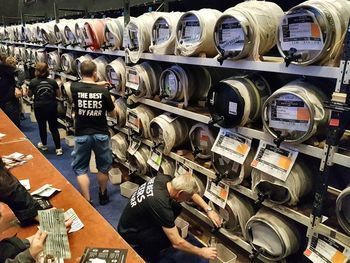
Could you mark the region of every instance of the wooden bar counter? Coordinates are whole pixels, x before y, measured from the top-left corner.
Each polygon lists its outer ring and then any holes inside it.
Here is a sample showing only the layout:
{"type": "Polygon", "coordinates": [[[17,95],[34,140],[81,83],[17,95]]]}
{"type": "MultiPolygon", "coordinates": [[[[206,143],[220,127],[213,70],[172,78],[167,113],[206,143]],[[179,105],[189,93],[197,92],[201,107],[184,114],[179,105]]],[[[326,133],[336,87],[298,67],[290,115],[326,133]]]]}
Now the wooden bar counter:
{"type": "MultiPolygon", "coordinates": [[[[0,133],[6,133],[13,141],[0,142],[0,156],[9,154],[16,152],[33,155],[33,159],[21,166],[17,167],[11,169],[12,174],[19,179],[30,179],[31,190],[35,190],[45,184],[51,184],[55,187],[61,189],[62,191],[54,195],[50,200],[54,207],[66,210],[73,208],[85,226],[81,230],[69,234],[69,240],[72,256],[71,260],[65,260],[65,262],[77,262],[79,257],[83,254],[85,247],[103,247],[128,249],[127,259],[126,262],[131,263],[145,262],[122,238],[117,232],[80,194],[57,170],[32,144],[29,140],[22,139],[26,137],[8,119],[3,117],[4,112],[0,112],[0,133]]],[[[37,226],[21,227],[13,224],[14,216],[6,206],[5,213],[1,221],[0,239],[17,234],[19,237],[24,238],[33,234],[37,231],[37,226]]],[[[71,164],[67,162],[67,167],[71,164]]]]}

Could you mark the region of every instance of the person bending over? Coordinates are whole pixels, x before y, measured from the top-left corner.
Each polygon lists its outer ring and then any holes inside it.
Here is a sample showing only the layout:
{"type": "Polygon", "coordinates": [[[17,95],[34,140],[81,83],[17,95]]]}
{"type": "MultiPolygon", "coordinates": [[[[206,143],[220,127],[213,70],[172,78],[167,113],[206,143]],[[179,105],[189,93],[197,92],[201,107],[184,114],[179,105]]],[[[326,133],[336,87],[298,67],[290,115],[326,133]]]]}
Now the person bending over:
{"type": "Polygon", "coordinates": [[[193,245],[188,242],[180,236],[174,222],[176,218],[180,213],[182,208],[180,202],[192,200],[203,209],[216,227],[221,227],[221,220],[218,214],[197,194],[198,190],[198,185],[193,175],[187,174],[173,178],[159,173],[158,175],[142,185],[138,189],[131,197],[122,214],[118,226],[118,231],[123,238],[146,260],[153,262],[158,260],[160,255],[161,250],[171,247],[208,259],[214,259],[217,255],[216,249],[212,247],[206,247],[200,248],[193,245]]]}
{"type": "Polygon", "coordinates": [[[82,76],[82,81],[71,83],[71,90],[75,111],[75,146],[72,154],[73,158],[72,167],[77,176],[77,180],[82,194],[88,201],[92,202],[89,190],[90,181],[87,173],[91,156],[91,151],[95,152],[96,164],[98,171],[97,176],[99,187],[99,204],[104,205],[109,202],[109,197],[107,191],[107,184],[109,179],[108,175],[112,162],[112,153],[110,147],[110,141],[106,115],[107,111],[111,117],[115,117],[115,107],[111,97],[107,88],[103,87],[106,83],[104,82],[97,82],[97,68],[95,63],[91,60],[87,60],[81,63],[80,69],[82,76]]]}
{"type": "Polygon", "coordinates": [[[38,143],[37,147],[43,151],[48,151],[47,142],[47,123],[49,124],[49,128],[53,138],[55,144],[56,150],[56,155],[59,156],[63,154],[61,146],[60,137],[58,129],[57,120],[58,115],[57,112],[57,103],[56,96],[59,97],[59,88],[57,82],[54,80],[47,77],[49,76],[48,65],[45,63],[37,63],[35,69],[35,78],[30,81],[29,88],[28,96],[34,95],[34,112],[38,125],[41,142],[38,143]]]}

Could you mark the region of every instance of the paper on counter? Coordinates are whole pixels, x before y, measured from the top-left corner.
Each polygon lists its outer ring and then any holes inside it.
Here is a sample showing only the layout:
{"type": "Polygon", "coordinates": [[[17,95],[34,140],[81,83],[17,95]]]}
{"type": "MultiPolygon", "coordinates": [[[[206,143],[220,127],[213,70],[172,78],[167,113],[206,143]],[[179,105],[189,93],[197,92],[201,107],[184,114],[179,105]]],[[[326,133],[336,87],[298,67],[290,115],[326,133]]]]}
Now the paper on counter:
{"type": "Polygon", "coordinates": [[[60,189],[52,187],[52,185],[50,184],[46,184],[44,185],[38,189],[32,192],[31,195],[36,195],[44,197],[49,197],[55,193],[57,191],[61,191],[60,189]]]}
{"type": "Polygon", "coordinates": [[[64,213],[65,219],[65,220],[70,219],[72,220],[72,225],[70,231],[69,229],[69,233],[75,232],[83,228],[84,226],[84,225],[73,209],[74,208],[70,208],[64,213]]]}
{"type": "Polygon", "coordinates": [[[2,157],[2,159],[5,164],[7,169],[13,168],[13,167],[21,165],[30,160],[34,158],[33,157],[32,155],[27,155],[20,153],[16,152],[9,155],[5,156],[2,157]]]}
{"type": "Polygon", "coordinates": [[[19,182],[27,189],[25,190],[30,190],[30,188],[31,188],[29,179],[22,179],[24,180],[19,180],[19,182]]]}

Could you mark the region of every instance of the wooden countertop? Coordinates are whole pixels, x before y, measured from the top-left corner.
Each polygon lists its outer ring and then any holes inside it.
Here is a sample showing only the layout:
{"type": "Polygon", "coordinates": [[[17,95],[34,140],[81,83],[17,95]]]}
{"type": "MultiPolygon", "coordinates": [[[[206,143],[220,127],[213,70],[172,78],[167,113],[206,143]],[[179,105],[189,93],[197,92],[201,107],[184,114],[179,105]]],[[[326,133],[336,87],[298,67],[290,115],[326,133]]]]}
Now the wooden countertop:
{"type": "MultiPolygon", "coordinates": [[[[40,152],[29,140],[25,139],[25,136],[12,124],[8,118],[4,118],[4,113],[0,110],[0,133],[7,133],[6,141],[0,141],[0,156],[18,152],[25,154],[32,154],[34,158],[21,166],[11,169],[11,173],[19,179],[30,179],[31,190],[35,190],[47,183],[52,184],[53,186],[62,190],[61,192],[54,195],[50,200],[55,207],[66,210],[73,208],[86,227],[81,230],[69,234],[69,241],[72,254],[72,258],[64,262],[77,262],[77,260],[83,253],[85,247],[104,247],[128,249],[127,262],[132,263],[144,262],[142,258],[128,245],[111,225],[104,219],[56,169],[40,152]]],[[[8,237],[12,235],[16,234],[20,237],[24,238],[37,232],[37,226],[24,227],[22,228],[13,224],[14,214],[6,207],[1,209],[4,216],[1,221],[1,230],[0,238],[8,237]]],[[[71,164],[67,163],[68,167],[71,164]]]]}

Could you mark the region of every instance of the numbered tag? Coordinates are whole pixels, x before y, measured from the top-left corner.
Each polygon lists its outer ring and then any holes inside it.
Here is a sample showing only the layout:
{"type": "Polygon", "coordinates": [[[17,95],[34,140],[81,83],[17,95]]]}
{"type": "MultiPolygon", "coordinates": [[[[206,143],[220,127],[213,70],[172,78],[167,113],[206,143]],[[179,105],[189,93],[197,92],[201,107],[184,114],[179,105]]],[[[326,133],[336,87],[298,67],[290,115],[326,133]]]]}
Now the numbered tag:
{"type": "Polygon", "coordinates": [[[208,178],[206,188],[204,195],[206,197],[211,201],[216,204],[220,207],[224,209],[226,205],[229,193],[229,185],[221,181],[217,184],[217,185],[210,180],[208,178]]]}
{"type": "Polygon", "coordinates": [[[157,149],[153,149],[149,158],[147,162],[151,167],[157,171],[159,171],[162,161],[162,151],[161,151],[157,149]]]}
{"type": "Polygon", "coordinates": [[[138,74],[137,70],[131,67],[127,67],[126,70],[126,87],[136,90],[138,90],[140,85],[140,78],[138,74]]]}
{"type": "Polygon", "coordinates": [[[292,48],[299,50],[321,50],[324,46],[324,42],[322,33],[315,16],[312,12],[305,10],[295,13],[289,14],[284,17],[280,26],[280,36],[281,46],[283,51],[288,51],[292,48]]]}
{"type": "Polygon", "coordinates": [[[175,177],[180,176],[184,174],[188,174],[193,175],[193,169],[189,167],[184,164],[177,161],[176,164],[175,177]]]}
{"type": "Polygon", "coordinates": [[[251,164],[251,166],[270,175],[275,177],[285,182],[288,177],[298,155],[298,152],[288,149],[284,147],[277,148],[277,147],[264,141],[260,141],[259,147],[256,155],[254,159],[251,164]]]}
{"type": "Polygon", "coordinates": [[[344,245],[338,241],[329,237],[316,233],[315,232],[309,240],[307,248],[304,252],[304,255],[311,261],[315,263],[347,263],[350,258],[350,248],[344,245]]]}
{"type": "Polygon", "coordinates": [[[243,164],[247,157],[251,147],[251,142],[252,140],[243,136],[225,129],[221,129],[215,141],[211,151],[223,156],[240,164],[243,164]]]}
{"type": "Polygon", "coordinates": [[[141,141],[133,139],[132,141],[131,139],[131,141],[128,148],[128,152],[130,155],[134,155],[141,145],[141,141]]]}
{"type": "Polygon", "coordinates": [[[209,134],[204,130],[200,130],[200,139],[199,143],[201,147],[208,147],[209,145],[209,134]]]}
{"type": "Polygon", "coordinates": [[[131,128],[133,130],[138,133],[140,133],[140,120],[137,115],[133,112],[128,110],[127,115],[127,127],[131,128]]]}

